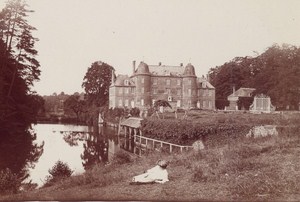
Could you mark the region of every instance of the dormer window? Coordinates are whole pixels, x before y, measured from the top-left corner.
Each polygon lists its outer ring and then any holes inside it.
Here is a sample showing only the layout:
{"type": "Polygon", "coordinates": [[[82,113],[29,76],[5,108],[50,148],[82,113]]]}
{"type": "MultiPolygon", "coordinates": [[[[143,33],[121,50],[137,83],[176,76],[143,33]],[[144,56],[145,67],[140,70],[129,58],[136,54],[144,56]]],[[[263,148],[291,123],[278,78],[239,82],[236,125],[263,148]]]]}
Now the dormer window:
{"type": "Polygon", "coordinates": [[[206,83],[204,82],[202,82],[202,88],[206,88],[206,83]]]}
{"type": "Polygon", "coordinates": [[[124,80],[124,84],[127,85],[129,85],[129,80],[124,80]]]}

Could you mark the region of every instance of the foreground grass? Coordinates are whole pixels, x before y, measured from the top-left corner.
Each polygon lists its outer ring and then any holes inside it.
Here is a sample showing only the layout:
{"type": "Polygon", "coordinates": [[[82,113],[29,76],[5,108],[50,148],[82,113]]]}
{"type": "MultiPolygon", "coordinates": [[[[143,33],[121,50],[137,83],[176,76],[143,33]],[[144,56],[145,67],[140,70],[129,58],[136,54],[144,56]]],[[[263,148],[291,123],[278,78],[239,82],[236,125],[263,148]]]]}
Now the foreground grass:
{"type": "Polygon", "coordinates": [[[128,158],[128,155],[120,152],[110,165],[98,165],[81,175],[71,177],[58,183],[53,186],[15,195],[0,196],[0,200],[172,200],[176,200],[180,201],[185,200],[234,200],[238,201],[243,200],[295,201],[300,201],[300,163],[299,159],[300,153],[300,137],[298,133],[289,133],[281,134],[276,137],[268,137],[256,139],[241,139],[237,142],[233,140],[218,148],[212,148],[204,150],[200,152],[193,152],[181,154],[153,153],[144,156],[140,158],[134,157],[128,158]],[[171,161],[168,169],[170,181],[164,184],[134,185],[129,185],[131,178],[154,166],[157,159],[165,159],[171,161]]]}

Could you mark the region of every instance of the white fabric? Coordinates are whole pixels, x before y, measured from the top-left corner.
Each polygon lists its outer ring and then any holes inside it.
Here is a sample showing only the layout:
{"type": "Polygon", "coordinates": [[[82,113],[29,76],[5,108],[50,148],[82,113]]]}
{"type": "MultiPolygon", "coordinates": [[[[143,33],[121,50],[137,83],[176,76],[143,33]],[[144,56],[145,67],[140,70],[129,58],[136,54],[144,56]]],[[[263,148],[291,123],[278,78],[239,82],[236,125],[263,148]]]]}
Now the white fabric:
{"type": "Polygon", "coordinates": [[[164,183],[170,180],[168,178],[168,173],[166,169],[164,169],[157,165],[157,166],[154,167],[146,171],[146,173],[133,177],[133,182],[140,182],[144,183],[151,182],[164,183]]]}

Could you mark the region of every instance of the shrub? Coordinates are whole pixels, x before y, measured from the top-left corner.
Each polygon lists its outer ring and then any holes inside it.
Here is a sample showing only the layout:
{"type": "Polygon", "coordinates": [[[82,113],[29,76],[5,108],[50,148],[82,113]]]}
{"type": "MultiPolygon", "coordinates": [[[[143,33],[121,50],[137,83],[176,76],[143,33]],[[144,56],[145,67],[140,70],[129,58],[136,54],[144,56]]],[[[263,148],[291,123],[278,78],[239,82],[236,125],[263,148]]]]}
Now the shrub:
{"type": "Polygon", "coordinates": [[[0,194],[5,194],[16,193],[21,185],[21,181],[16,174],[12,173],[10,169],[6,168],[8,169],[1,170],[0,173],[0,194]]]}
{"type": "Polygon", "coordinates": [[[132,162],[132,158],[131,157],[127,152],[121,150],[117,152],[116,152],[113,157],[113,161],[111,161],[115,164],[123,164],[132,162]]]}
{"type": "Polygon", "coordinates": [[[48,170],[48,171],[50,175],[46,177],[46,182],[44,186],[50,186],[54,184],[56,182],[66,178],[70,177],[73,172],[69,167],[67,163],[61,162],[63,161],[58,160],[52,168],[48,170]]]}

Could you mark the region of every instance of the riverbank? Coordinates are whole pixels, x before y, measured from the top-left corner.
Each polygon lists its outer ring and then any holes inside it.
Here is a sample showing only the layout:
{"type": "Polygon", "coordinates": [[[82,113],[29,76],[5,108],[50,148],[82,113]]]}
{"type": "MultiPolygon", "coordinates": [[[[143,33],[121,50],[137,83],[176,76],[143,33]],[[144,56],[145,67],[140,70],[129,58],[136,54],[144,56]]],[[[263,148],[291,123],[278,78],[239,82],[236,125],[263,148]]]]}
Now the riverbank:
{"type": "Polygon", "coordinates": [[[234,200],[238,201],[243,200],[263,200],[296,201],[300,200],[300,187],[298,183],[300,180],[300,163],[299,159],[300,151],[300,137],[299,133],[290,133],[288,132],[277,136],[266,137],[253,139],[249,138],[240,139],[238,142],[232,139],[225,145],[214,148],[210,148],[197,152],[192,152],[180,154],[157,153],[153,153],[140,157],[130,157],[123,153],[118,153],[112,162],[108,166],[98,165],[81,175],[73,176],[56,184],[53,186],[15,195],[0,196],[0,200],[173,200],[181,201],[192,200],[234,200]],[[163,184],[135,185],[129,185],[131,178],[154,166],[157,159],[165,159],[171,162],[168,168],[170,182],[163,184]]]}

